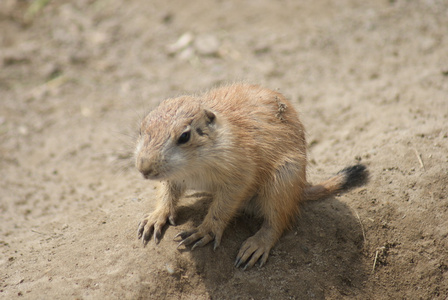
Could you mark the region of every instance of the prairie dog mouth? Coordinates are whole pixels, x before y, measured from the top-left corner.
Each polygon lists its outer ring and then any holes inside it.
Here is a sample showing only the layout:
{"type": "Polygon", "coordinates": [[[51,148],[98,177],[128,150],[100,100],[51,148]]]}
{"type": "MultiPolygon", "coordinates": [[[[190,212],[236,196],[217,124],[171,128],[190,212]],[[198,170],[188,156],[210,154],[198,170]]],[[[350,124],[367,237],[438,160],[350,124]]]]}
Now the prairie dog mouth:
{"type": "Polygon", "coordinates": [[[146,179],[151,180],[158,179],[160,177],[160,173],[153,174],[147,173],[142,173],[143,178],[146,179]]]}

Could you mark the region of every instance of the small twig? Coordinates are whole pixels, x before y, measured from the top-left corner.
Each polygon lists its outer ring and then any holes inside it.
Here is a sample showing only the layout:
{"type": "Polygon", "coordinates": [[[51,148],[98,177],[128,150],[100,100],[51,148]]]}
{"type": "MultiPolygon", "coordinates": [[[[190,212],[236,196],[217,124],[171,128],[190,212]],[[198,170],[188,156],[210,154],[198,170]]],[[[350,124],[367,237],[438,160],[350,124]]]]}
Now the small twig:
{"type": "Polygon", "coordinates": [[[62,234],[54,233],[50,233],[40,232],[33,229],[31,229],[31,232],[33,232],[41,235],[48,236],[50,237],[46,239],[49,239],[57,238],[61,236],[62,236],[62,234]]]}
{"type": "Polygon", "coordinates": [[[375,271],[377,260],[379,252],[378,249],[375,254],[375,256],[372,269],[372,273],[376,272],[375,271]]]}
{"type": "Polygon", "coordinates": [[[413,148],[415,149],[413,149],[416,155],[422,169],[423,168],[425,171],[425,167],[421,157],[421,154],[418,153],[417,149],[413,148]]]}
{"type": "Polygon", "coordinates": [[[359,215],[355,209],[354,211],[357,217],[360,224],[363,236],[364,244],[366,244],[366,237],[364,228],[359,215]]]}
{"type": "Polygon", "coordinates": [[[31,229],[32,232],[37,233],[43,235],[49,235],[47,233],[43,233],[35,230],[33,229],[31,229]]]}

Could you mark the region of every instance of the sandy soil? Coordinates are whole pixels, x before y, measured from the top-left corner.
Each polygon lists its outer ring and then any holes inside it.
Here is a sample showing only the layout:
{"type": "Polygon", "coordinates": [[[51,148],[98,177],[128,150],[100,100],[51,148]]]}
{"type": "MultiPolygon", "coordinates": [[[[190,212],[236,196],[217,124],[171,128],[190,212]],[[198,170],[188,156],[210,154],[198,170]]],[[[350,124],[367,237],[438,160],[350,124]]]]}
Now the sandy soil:
{"type": "Polygon", "coordinates": [[[98,299],[103,298],[154,299],[446,299],[448,292],[448,2],[443,0],[414,1],[410,0],[370,1],[353,0],[283,1],[254,0],[236,1],[180,1],[110,0],[52,1],[36,14],[26,13],[31,1],[1,0],[0,5],[0,217],[0,299],[98,299]],[[266,266],[244,272],[232,266],[241,242],[256,231],[260,221],[240,216],[226,230],[220,247],[215,253],[209,246],[191,252],[175,250],[174,234],[202,221],[210,200],[192,195],[183,200],[179,226],[168,228],[161,243],[144,248],[136,238],[136,227],[143,214],[154,208],[156,184],[143,180],[132,165],[133,140],[142,116],[165,98],[242,80],[280,90],[292,100],[306,126],[309,146],[309,177],[313,183],[326,178],[346,165],[360,161],[368,166],[372,177],[369,184],[336,197],[305,205],[294,229],[286,233],[273,250],[266,266]]]}

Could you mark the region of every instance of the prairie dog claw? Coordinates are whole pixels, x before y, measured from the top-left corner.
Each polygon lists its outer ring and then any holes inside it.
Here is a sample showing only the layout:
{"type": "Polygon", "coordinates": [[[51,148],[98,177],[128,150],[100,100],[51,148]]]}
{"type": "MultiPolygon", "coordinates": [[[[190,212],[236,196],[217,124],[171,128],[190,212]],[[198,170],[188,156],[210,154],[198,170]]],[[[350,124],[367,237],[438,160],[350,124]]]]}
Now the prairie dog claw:
{"type": "Polygon", "coordinates": [[[145,215],[143,219],[139,224],[137,232],[137,238],[142,240],[144,247],[149,242],[152,236],[153,236],[155,244],[159,244],[163,236],[162,231],[167,222],[167,221],[171,224],[175,223],[174,216],[160,211],[155,211],[151,214],[145,215]]]}

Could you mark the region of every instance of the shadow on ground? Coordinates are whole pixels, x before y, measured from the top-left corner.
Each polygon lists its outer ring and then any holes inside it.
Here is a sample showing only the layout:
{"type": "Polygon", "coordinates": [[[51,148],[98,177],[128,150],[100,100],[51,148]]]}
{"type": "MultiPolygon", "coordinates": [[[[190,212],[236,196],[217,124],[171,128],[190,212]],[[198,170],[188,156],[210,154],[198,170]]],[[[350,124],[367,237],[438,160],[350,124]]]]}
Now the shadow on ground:
{"type": "MultiPolygon", "coordinates": [[[[261,225],[261,220],[243,214],[232,222],[225,231],[220,248],[213,252],[211,244],[194,250],[180,249],[181,254],[172,267],[173,274],[165,273],[166,279],[177,281],[177,290],[187,292],[191,287],[191,275],[187,272],[189,263],[181,257],[187,255],[191,257],[193,274],[201,279],[211,299],[246,299],[250,298],[259,299],[273,298],[278,299],[298,299],[311,298],[322,299],[328,297],[355,296],[359,294],[368,275],[363,260],[363,235],[360,223],[348,206],[335,198],[305,204],[295,226],[283,236],[271,252],[267,265],[261,268],[255,267],[246,271],[234,268],[234,261],[240,246],[244,240],[254,234],[261,225]]],[[[199,224],[206,213],[211,199],[203,195],[197,199],[189,198],[190,203],[179,210],[179,227],[169,227],[167,231],[175,231],[168,234],[168,239],[180,231],[199,224]]],[[[141,289],[141,299],[155,293],[153,288],[141,289]]]]}

